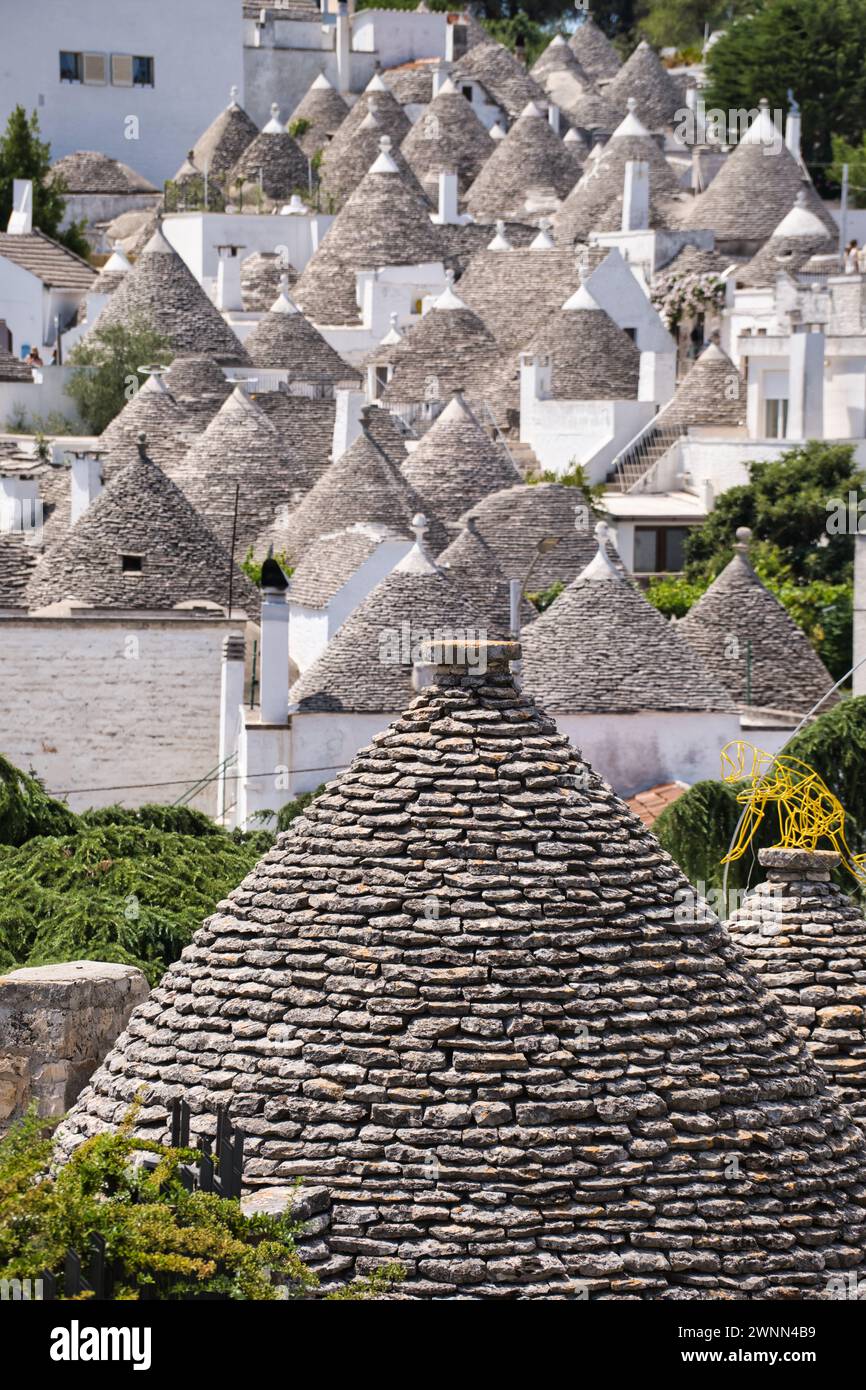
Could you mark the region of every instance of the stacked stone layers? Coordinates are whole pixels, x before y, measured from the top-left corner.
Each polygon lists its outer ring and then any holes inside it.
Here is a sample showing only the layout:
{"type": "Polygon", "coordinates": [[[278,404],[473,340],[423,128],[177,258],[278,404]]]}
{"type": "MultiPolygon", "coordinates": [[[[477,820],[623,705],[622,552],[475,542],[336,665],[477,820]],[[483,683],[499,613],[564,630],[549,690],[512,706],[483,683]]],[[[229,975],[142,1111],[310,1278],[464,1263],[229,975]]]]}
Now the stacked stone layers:
{"type": "Polygon", "coordinates": [[[829,1079],[832,1091],[862,1126],[866,1120],[866,920],[860,910],[830,878],[840,856],[832,852],[772,849],[759,851],[759,862],[767,871],[767,880],[756,887],[732,917],[728,928],[768,991],[779,1001],[792,1024],[829,1079]]]}
{"type": "Polygon", "coordinates": [[[205,924],[131,1022],[58,1134],[65,1148],[119,1120],[141,1085],[147,1089],[137,1124],[151,1136],[165,1132],[165,1106],[183,1092],[204,1115],[226,1102],[248,1135],[246,1181],[260,1185],[303,1180],[328,1187],[333,1205],[318,1246],[326,1283],[398,1258],[407,1271],[401,1292],[409,1297],[698,1299],[824,1298],[834,1271],[863,1267],[864,1137],[831,1096],[778,1005],[768,999],[715,918],[701,909],[685,922],[676,906],[689,886],[649,832],[581,760],[550,719],[516,691],[505,662],[490,661],[488,671],[447,670],[331,784],[205,924]]]}

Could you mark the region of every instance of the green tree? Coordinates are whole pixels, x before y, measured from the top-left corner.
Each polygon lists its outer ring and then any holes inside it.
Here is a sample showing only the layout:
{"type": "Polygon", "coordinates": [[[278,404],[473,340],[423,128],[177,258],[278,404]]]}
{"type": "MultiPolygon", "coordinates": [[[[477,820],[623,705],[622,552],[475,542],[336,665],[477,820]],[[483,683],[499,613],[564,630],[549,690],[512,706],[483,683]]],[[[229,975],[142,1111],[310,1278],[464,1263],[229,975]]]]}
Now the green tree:
{"type": "Polygon", "coordinates": [[[767,0],[758,7],[736,19],[710,50],[707,59],[708,89],[705,96],[707,106],[726,109],[754,108],[761,97],[767,97],[772,110],[787,108],[789,88],[802,109],[802,151],[818,188],[827,191],[831,185],[832,135],[858,143],[866,126],[866,0],[767,0]]]}
{"type": "Polygon", "coordinates": [[[67,385],[67,393],[74,401],[82,418],[93,433],[100,434],[140,387],[144,379],[140,367],[155,362],[165,364],[171,361],[173,353],[169,340],[140,315],[124,322],[96,328],[70,353],[69,364],[80,369],[71,375],[67,385]]]}
{"type": "Polygon", "coordinates": [[[858,208],[866,207],[866,133],[858,145],[851,144],[835,134],[832,138],[832,151],[833,157],[829,172],[829,178],[835,184],[841,184],[843,177],[843,165],[848,164],[849,198],[852,205],[858,208]]]}
{"type": "Polygon", "coordinates": [[[5,229],[13,207],[13,183],[15,179],[31,179],[33,186],[33,225],[85,259],[89,257],[89,246],[83,232],[83,223],[74,223],[64,231],[59,230],[66,209],[65,184],[50,174],[51,158],[50,145],[40,139],[38,116],[34,110],[29,119],[23,106],[16,106],[9,117],[4,133],[0,137],[0,228],[5,229]]]}

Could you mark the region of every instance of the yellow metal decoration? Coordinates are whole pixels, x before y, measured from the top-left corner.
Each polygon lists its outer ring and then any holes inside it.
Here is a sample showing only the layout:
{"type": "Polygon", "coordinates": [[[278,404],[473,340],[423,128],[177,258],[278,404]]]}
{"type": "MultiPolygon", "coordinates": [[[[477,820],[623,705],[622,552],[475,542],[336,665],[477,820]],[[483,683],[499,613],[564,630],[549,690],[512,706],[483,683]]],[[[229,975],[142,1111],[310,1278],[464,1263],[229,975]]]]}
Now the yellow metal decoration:
{"type": "Polygon", "coordinates": [[[845,839],[845,810],[838,799],[809,765],[785,754],[773,755],[739,739],[726,744],[721,752],[722,780],[732,785],[748,779],[751,784],[737,795],[737,801],[746,808],[734,846],[721,862],[726,863],[740,859],[751,843],[769,806],[775,806],[779,824],[780,838],[775,848],[815,850],[822,838],[826,839],[855,878],[866,883],[866,855],[853,855],[845,839]]]}

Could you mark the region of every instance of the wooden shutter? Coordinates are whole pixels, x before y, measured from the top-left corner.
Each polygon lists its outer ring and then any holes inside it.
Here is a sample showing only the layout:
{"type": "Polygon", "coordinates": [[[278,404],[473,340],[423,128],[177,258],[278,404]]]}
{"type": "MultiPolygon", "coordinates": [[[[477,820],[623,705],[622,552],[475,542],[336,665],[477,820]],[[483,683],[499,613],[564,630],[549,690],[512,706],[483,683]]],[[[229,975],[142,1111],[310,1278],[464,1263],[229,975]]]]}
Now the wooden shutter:
{"type": "Polygon", "coordinates": [[[83,53],[82,57],[83,63],[83,83],[94,85],[107,85],[107,62],[105,54],[93,53],[83,53]]]}
{"type": "Polygon", "coordinates": [[[128,87],[133,86],[133,60],[131,55],[121,54],[111,54],[111,80],[113,85],[128,87]]]}

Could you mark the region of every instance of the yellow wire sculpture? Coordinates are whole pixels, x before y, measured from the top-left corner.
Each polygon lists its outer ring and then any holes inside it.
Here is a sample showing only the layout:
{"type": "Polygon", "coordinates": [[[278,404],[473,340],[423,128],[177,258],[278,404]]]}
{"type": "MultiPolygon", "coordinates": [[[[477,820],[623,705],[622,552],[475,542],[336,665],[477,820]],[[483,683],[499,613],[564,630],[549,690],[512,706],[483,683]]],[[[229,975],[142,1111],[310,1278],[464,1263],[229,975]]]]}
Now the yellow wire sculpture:
{"type": "Polygon", "coordinates": [[[809,765],[785,754],[772,755],[742,740],[734,740],[725,745],[721,752],[722,781],[732,785],[748,779],[751,784],[738,794],[736,800],[746,808],[734,846],[721,862],[728,863],[741,858],[751,843],[769,807],[776,806],[781,837],[776,848],[815,850],[820,839],[825,838],[839,855],[843,864],[859,882],[866,882],[866,855],[852,854],[845,837],[845,810],[838,799],[809,765]]]}

